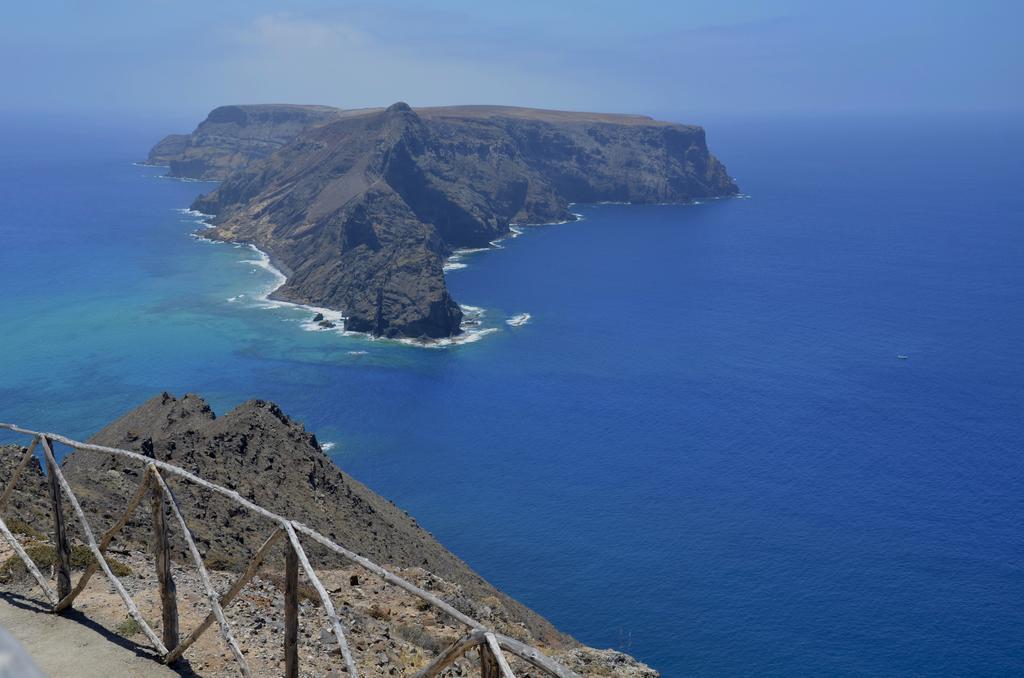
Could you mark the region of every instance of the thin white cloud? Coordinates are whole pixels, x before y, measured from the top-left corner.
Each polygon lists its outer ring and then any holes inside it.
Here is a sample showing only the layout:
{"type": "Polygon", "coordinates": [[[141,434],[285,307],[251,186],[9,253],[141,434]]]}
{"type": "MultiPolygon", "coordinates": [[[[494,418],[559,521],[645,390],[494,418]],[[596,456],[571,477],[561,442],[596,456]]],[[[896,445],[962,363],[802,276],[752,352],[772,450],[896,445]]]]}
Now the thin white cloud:
{"type": "Polygon", "coordinates": [[[463,60],[421,43],[414,45],[344,22],[309,18],[283,13],[255,17],[249,24],[223,32],[216,58],[206,64],[193,86],[211,96],[211,105],[231,102],[288,101],[356,107],[386,105],[400,99],[416,105],[463,103],[508,103],[573,106],[574,92],[580,101],[579,91],[570,80],[558,80],[531,63],[527,68],[506,54],[490,59],[463,60]]]}
{"type": "Polygon", "coordinates": [[[365,46],[371,42],[367,34],[353,26],[343,23],[311,20],[293,16],[289,13],[278,13],[258,17],[245,27],[230,32],[240,45],[273,50],[314,50],[335,49],[341,46],[365,46]]]}

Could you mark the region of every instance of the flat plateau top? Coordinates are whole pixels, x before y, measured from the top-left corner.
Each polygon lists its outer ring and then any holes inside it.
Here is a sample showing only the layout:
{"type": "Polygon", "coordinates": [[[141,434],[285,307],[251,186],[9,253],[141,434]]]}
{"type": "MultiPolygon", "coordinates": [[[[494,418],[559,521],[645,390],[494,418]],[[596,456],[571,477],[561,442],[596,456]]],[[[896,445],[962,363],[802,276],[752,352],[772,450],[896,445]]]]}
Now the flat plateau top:
{"type": "Polygon", "coordinates": [[[641,115],[566,111],[505,106],[475,105],[414,108],[417,113],[425,117],[487,118],[492,117],[514,118],[552,122],[602,122],[620,124],[653,125],[671,125],[672,123],[657,121],[650,117],[641,115]]]}
{"type": "MultiPolygon", "coordinates": [[[[426,118],[509,118],[557,123],[562,122],[600,122],[624,125],[671,126],[675,123],[656,120],[648,116],[635,114],[584,112],[495,105],[455,105],[435,107],[412,107],[416,113],[426,118]]],[[[220,107],[222,108],[237,108],[254,112],[280,110],[304,110],[322,113],[334,112],[339,118],[348,118],[377,113],[386,110],[382,107],[343,109],[315,105],[263,104],[246,104],[220,107]]]]}

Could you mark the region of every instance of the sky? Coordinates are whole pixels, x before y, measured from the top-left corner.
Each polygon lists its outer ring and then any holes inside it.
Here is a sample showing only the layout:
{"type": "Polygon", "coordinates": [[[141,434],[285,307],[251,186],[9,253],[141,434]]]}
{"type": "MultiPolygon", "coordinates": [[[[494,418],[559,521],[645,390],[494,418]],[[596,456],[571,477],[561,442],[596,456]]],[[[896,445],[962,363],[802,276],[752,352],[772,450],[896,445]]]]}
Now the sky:
{"type": "Polygon", "coordinates": [[[1020,38],[1024,1],[826,0],[650,0],[566,2],[555,0],[461,0],[353,2],[244,0],[150,0],[79,2],[5,0],[0,12],[0,112],[167,115],[200,117],[218,104],[271,102],[314,103],[348,107],[379,106],[402,100],[416,106],[467,103],[503,104],[617,112],[666,112],[688,118],[717,114],[795,113],[814,114],[898,113],[920,115],[985,111],[1024,112],[1024,40],[1020,38]]]}

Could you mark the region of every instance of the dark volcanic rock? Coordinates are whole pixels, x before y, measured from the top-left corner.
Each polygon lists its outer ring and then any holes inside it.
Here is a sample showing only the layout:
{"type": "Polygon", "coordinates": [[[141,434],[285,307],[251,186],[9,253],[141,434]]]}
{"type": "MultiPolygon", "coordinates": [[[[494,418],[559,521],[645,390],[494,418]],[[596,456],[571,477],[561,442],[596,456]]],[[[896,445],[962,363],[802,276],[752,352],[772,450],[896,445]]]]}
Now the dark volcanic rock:
{"type": "MultiPolygon", "coordinates": [[[[203,399],[193,394],[178,399],[163,393],[99,432],[90,442],[129,449],[182,467],[206,479],[234,490],[254,503],[310,526],[344,546],[379,563],[403,567],[421,567],[459,585],[477,601],[497,595],[508,608],[511,621],[524,623],[534,636],[558,645],[571,642],[539,615],[497,591],[421,528],[409,515],[338,469],[321,449],[315,436],[287,417],[274,403],[249,401],[218,418],[203,399]]],[[[166,474],[165,479],[172,488],[205,559],[242,566],[274,528],[266,519],[252,514],[222,496],[166,474]]],[[[141,464],[99,453],[77,450],[64,461],[64,470],[95,530],[103,530],[117,519],[141,478],[141,464]]],[[[138,511],[115,542],[146,549],[151,524],[147,509],[138,511]]],[[[15,507],[41,529],[42,507],[37,499],[26,500],[16,492],[15,507]]],[[[341,560],[313,544],[304,544],[313,562],[338,565],[341,560]]],[[[39,493],[46,483],[36,467],[25,485],[26,492],[39,493]]],[[[171,539],[179,560],[187,562],[186,547],[174,529],[171,539]]],[[[273,554],[274,562],[283,562],[279,554],[273,554]]]]}
{"type": "Polygon", "coordinates": [[[340,309],[347,315],[346,328],[391,337],[446,337],[459,333],[462,312],[444,285],[443,259],[458,247],[481,247],[508,232],[509,223],[542,223],[571,219],[569,203],[594,201],[673,202],[736,194],[738,188],[707,148],[702,128],[656,121],[645,117],[479,106],[414,109],[400,102],[383,111],[349,112],[300,134],[271,155],[235,172],[215,191],[198,199],[192,207],[215,216],[212,238],[251,243],[271,254],[284,270],[288,281],[275,294],[279,299],[340,309]]]}
{"type": "MultiPolygon", "coordinates": [[[[41,469],[37,447],[37,453],[23,471],[16,485],[3,517],[13,531],[16,524],[12,518],[37,530],[46,531],[52,527],[52,514],[48,482],[41,469]]],[[[26,450],[21,446],[5,445],[0,447],[0,477],[4,487],[9,483],[26,450]]]]}
{"type": "Polygon", "coordinates": [[[167,136],[150,151],[147,164],[169,166],[169,177],[219,180],[226,178],[231,172],[245,167],[255,160],[266,157],[307,129],[344,116],[345,112],[340,109],[323,106],[281,105],[240,105],[215,108],[201,124],[190,135],[174,134],[167,136]]]}
{"type": "Polygon", "coordinates": [[[151,150],[147,160],[147,164],[162,166],[169,166],[172,161],[180,160],[188,150],[192,144],[192,135],[178,134],[170,134],[154,146],[151,150]]]}

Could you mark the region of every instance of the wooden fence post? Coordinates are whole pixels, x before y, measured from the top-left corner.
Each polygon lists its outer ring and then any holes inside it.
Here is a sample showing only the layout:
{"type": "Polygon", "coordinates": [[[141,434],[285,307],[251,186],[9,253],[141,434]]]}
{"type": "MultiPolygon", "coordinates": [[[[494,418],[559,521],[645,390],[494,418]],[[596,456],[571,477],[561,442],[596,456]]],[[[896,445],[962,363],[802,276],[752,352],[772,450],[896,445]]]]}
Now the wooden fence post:
{"type": "MultiPolygon", "coordinates": [[[[243,653],[235,640],[220,603],[218,594],[212,583],[192,534],[171,490],[159,473],[156,461],[150,460],[148,468],[152,479],[162,490],[172,513],[177,522],[204,587],[211,609],[219,624],[222,636],[238,663],[240,672],[244,678],[251,677],[251,671],[243,653]]],[[[171,651],[163,647],[163,642],[158,639],[153,644],[160,647],[161,656],[170,656],[171,651]]]]}
{"type": "Polygon", "coordinates": [[[495,635],[491,632],[485,632],[485,642],[481,645],[487,647],[493,660],[494,664],[492,668],[496,676],[501,676],[501,678],[515,678],[510,666],[499,644],[495,635]]]}
{"type": "Polygon", "coordinates": [[[299,561],[298,555],[293,545],[289,542],[285,547],[285,577],[284,610],[285,614],[284,629],[285,678],[298,678],[298,583],[299,561]]]}
{"type": "Polygon", "coordinates": [[[481,678],[500,678],[500,673],[497,661],[486,642],[482,642],[478,647],[480,659],[481,669],[481,678]]]}
{"type": "MultiPolygon", "coordinates": [[[[57,599],[62,599],[71,593],[71,577],[70,550],[63,513],[61,488],[57,476],[52,454],[46,456],[47,471],[54,518],[54,540],[56,559],[57,599]]],[[[48,438],[42,438],[43,446],[52,452],[52,445],[48,438]]]]}
{"type": "Polygon", "coordinates": [[[162,608],[162,641],[169,650],[176,648],[179,643],[179,628],[176,595],[176,585],[171,570],[169,531],[166,524],[163,492],[159,484],[154,482],[151,487],[151,504],[154,545],[154,554],[162,608]]]}

